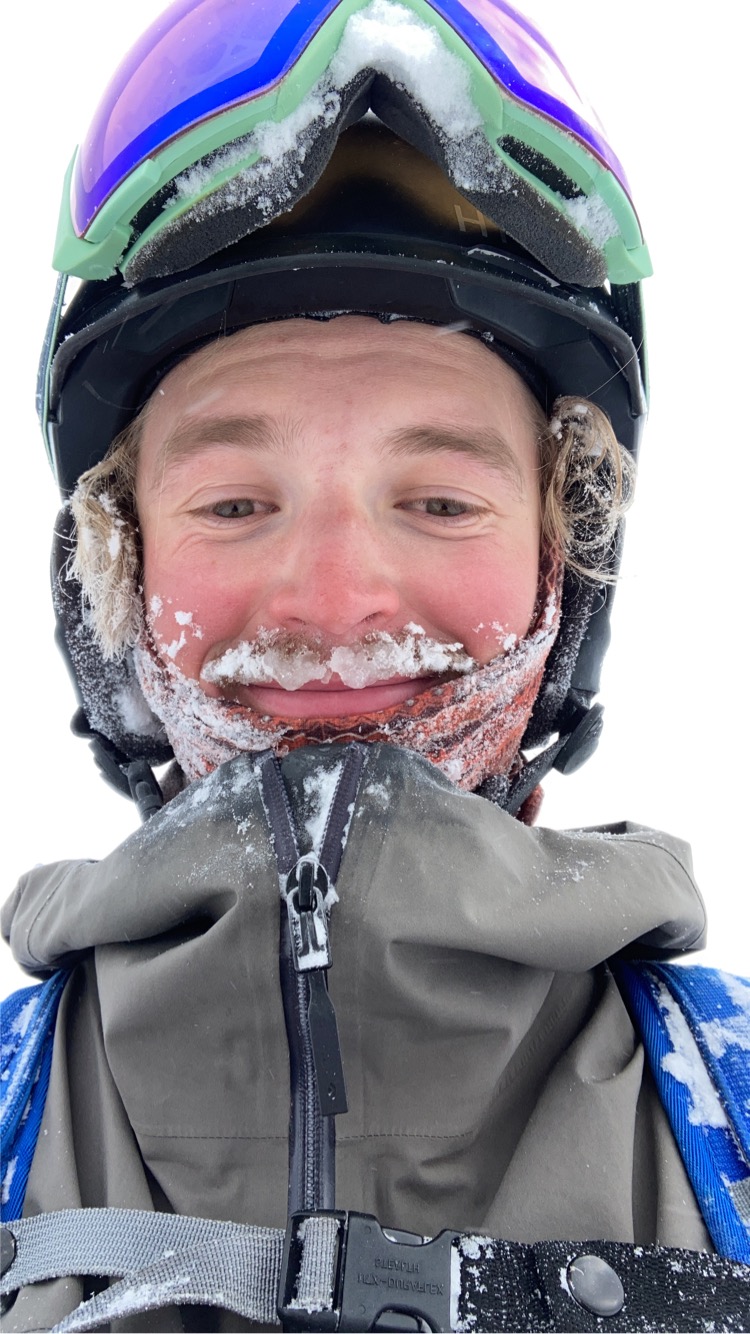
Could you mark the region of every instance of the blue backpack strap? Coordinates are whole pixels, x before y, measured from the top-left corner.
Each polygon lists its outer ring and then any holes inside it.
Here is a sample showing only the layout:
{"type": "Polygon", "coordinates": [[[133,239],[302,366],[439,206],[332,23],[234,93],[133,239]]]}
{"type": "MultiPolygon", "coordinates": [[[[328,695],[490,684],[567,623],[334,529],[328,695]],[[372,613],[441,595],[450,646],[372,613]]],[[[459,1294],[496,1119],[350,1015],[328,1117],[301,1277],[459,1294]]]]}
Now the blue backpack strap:
{"type": "Polygon", "coordinates": [[[50,1076],[55,1023],[60,1000],[69,972],[61,970],[43,983],[19,990],[0,1002],[0,1015],[2,1023],[2,1043],[0,1047],[0,1127],[3,1167],[0,1213],[2,1221],[21,1217],[27,1182],[41,1123],[50,1076]]]}
{"type": "Polygon", "coordinates": [[[621,989],[627,999],[650,1060],[657,1087],[709,1231],[720,1255],[750,1264],[750,981],[713,969],[691,965],[615,961],[614,970],[621,989]]]}

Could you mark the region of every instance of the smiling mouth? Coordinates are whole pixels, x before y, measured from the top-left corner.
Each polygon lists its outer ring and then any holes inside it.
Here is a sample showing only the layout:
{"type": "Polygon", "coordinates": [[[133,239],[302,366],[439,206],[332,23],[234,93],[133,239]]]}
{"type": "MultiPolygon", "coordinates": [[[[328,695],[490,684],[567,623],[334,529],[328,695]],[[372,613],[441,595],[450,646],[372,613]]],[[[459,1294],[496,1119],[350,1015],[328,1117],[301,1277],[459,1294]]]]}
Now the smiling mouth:
{"type": "Polygon", "coordinates": [[[234,683],[223,696],[265,715],[293,719],[355,718],[366,713],[381,712],[407,702],[445,680],[445,676],[430,675],[416,678],[398,677],[361,687],[351,687],[337,680],[309,683],[291,692],[275,683],[239,685],[234,683]]]}

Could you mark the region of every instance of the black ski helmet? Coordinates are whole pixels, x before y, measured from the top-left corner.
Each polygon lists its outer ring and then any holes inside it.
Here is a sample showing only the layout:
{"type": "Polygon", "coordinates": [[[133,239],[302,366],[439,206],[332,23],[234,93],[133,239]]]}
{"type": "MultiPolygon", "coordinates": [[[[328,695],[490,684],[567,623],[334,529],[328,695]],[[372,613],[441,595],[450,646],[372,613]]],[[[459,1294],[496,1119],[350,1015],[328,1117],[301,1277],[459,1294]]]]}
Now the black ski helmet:
{"type": "MultiPolygon", "coordinates": [[[[635,456],[647,406],[640,281],[651,270],[621,166],[545,39],[503,0],[338,0],[273,0],[176,0],[135,45],[115,75],[67,177],[55,259],[60,275],[40,368],[38,408],[52,465],[64,498],[145,403],[163,375],[180,360],[210,340],[263,321],[349,312],[463,326],[494,344],[549,409],[560,393],[589,398],[608,414],[620,443],[635,456]],[[69,277],[82,280],[68,301],[69,277]]],[[[80,589],[64,575],[73,521],[65,512],[59,525],[52,574],[59,638],[80,698],[74,728],[91,739],[106,776],[125,792],[149,781],[146,766],[171,757],[166,735],[141,698],[129,656],[105,663],[86,620],[80,589]]],[[[511,809],[551,765],[570,772],[594,749],[602,710],[592,706],[608,641],[611,589],[567,574],[562,625],[524,741],[526,748],[554,741],[517,783],[511,809]]]]}

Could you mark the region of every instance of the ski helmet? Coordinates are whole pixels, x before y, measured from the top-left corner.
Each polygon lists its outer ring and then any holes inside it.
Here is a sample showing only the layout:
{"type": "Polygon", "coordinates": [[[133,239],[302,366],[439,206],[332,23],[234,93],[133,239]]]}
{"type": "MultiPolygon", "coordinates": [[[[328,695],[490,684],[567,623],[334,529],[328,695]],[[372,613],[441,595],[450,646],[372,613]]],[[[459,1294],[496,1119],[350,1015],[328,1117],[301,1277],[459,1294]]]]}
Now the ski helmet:
{"type": "MultiPolygon", "coordinates": [[[[651,268],[625,175],[598,122],[542,34],[502,0],[176,0],[127,54],[105,94],[66,178],[54,263],[60,274],[40,367],[38,408],[50,460],[64,498],[138,412],[168,369],[205,343],[253,324],[289,317],[355,313],[460,325],[494,343],[548,408],[561,393],[590,399],[608,414],[621,445],[635,455],[646,410],[646,378],[640,284],[651,268]],[[70,300],[68,280],[80,279],[70,300]]],[[[69,513],[60,523],[52,576],[59,638],[80,698],[74,728],[90,738],[107,777],[125,792],[150,783],[144,766],[170,758],[166,735],[141,698],[129,657],[105,663],[86,619],[79,590],[63,573],[73,525],[69,513]]],[[[552,765],[570,772],[593,750],[601,725],[594,698],[608,641],[611,588],[566,575],[562,625],[525,739],[526,746],[553,745],[526,769],[525,788],[552,765]]]]}

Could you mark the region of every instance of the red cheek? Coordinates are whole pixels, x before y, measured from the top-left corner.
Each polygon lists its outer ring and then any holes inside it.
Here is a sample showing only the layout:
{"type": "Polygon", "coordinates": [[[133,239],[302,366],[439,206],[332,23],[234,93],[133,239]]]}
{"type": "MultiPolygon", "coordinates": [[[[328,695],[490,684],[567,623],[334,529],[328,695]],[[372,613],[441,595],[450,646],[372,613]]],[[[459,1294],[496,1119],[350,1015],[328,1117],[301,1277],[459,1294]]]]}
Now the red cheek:
{"type": "MultiPolygon", "coordinates": [[[[209,567],[197,566],[181,570],[179,560],[167,561],[162,554],[161,560],[149,561],[147,555],[144,588],[147,617],[159,653],[166,661],[174,663],[185,676],[198,680],[208,650],[242,637],[247,625],[251,598],[247,587],[233,588],[222,573],[209,567]]],[[[207,693],[219,693],[207,688],[207,693]]]]}
{"type": "Polygon", "coordinates": [[[471,655],[480,663],[485,663],[513,646],[529,629],[537,598],[538,572],[533,550],[516,563],[505,558],[496,562],[468,557],[463,568],[455,568],[459,563],[456,559],[442,571],[433,570],[431,578],[425,581],[419,595],[423,606],[432,611],[432,621],[451,637],[460,638],[471,655]]]}
{"type": "MultiPolygon", "coordinates": [[[[537,590],[537,562],[534,542],[501,543],[478,550],[472,543],[451,543],[442,551],[432,546],[428,558],[416,559],[412,547],[396,574],[401,608],[399,629],[410,620],[422,624],[429,633],[450,641],[460,640],[473,657],[485,664],[526,633],[534,608],[537,590]]],[[[274,588],[267,571],[280,565],[265,552],[263,560],[248,567],[234,549],[220,560],[196,548],[192,557],[183,551],[167,548],[163,542],[146,547],[144,583],[149,620],[160,655],[189,677],[199,681],[201,669],[209,652],[213,655],[239,640],[252,637],[260,627],[275,628],[274,619],[264,612],[274,588]]],[[[204,687],[210,695],[219,695],[221,691],[204,687]]]]}

